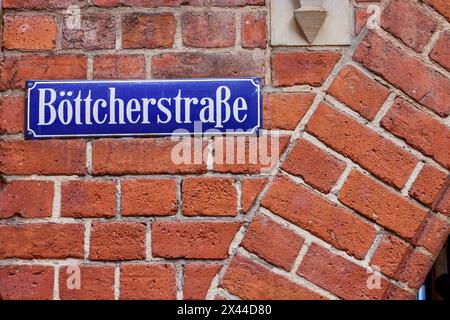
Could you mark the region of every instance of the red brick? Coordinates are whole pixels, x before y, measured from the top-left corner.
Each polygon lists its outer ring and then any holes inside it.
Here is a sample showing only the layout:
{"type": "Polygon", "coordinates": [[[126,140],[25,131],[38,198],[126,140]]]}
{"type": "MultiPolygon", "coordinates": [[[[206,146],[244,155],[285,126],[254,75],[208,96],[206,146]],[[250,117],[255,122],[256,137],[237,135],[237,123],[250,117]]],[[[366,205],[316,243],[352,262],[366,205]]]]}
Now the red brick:
{"type": "Polygon", "coordinates": [[[174,266],[165,264],[153,265],[148,264],[142,265],[130,265],[126,264],[121,266],[120,283],[120,299],[129,300],[163,300],[176,299],[176,287],[175,270],[174,266]]]}
{"type": "Polygon", "coordinates": [[[350,64],[343,69],[341,71],[335,79],[330,87],[327,91],[332,95],[352,109],[360,114],[365,118],[369,120],[373,120],[387,98],[390,92],[386,87],[371,79],[350,64]]]}
{"type": "Polygon", "coordinates": [[[260,194],[265,186],[268,180],[266,179],[261,179],[243,178],[241,185],[241,208],[244,214],[248,212],[254,204],[257,198],[260,194]]]}
{"type": "Polygon", "coordinates": [[[372,14],[370,11],[369,13],[367,8],[355,8],[355,33],[357,36],[366,25],[368,19],[372,14]]]}
{"type": "Polygon", "coordinates": [[[289,173],[296,176],[300,176],[305,182],[324,193],[329,193],[345,169],[345,163],[307,141],[303,139],[299,139],[296,143],[283,164],[282,168],[289,173]]]}
{"type": "Polygon", "coordinates": [[[357,61],[396,87],[400,89],[417,101],[441,116],[446,118],[450,113],[450,106],[448,102],[450,99],[450,80],[433,69],[426,66],[423,62],[412,56],[406,53],[389,41],[385,40],[375,33],[371,31],[362,42],[352,58],[357,61]],[[415,82],[410,80],[415,78],[415,82]]]}
{"type": "Polygon", "coordinates": [[[430,53],[429,57],[438,63],[442,66],[448,71],[450,72],[450,32],[448,31],[442,33],[436,44],[430,53]]]}
{"type": "Polygon", "coordinates": [[[182,183],[182,206],[183,214],[189,216],[237,216],[237,192],[234,179],[228,178],[200,178],[185,178],[182,183]]]}
{"type": "Polygon", "coordinates": [[[262,12],[258,12],[254,13],[244,13],[241,18],[241,43],[242,47],[247,48],[266,48],[267,44],[266,27],[266,13],[262,12]]]}
{"type": "Polygon", "coordinates": [[[2,300],[49,300],[53,298],[53,283],[54,279],[53,272],[54,272],[53,267],[45,266],[5,265],[7,266],[0,266],[0,295],[2,300]]]}
{"type": "Polygon", "coordinates": [[[247,250],[255,254],[274,265],[284,269],[289,272],[297,256],[304,241],[304,239],[289,229],[260,214],[254,217],[249,227],[242,242],[242,246],[247,250]]]}
{"type": "Polygon", "coordinates": [[[448,216],[450,216],[450,180],[448,177],[446,183],[446,184],[442,192],[439,196],[435,206],[436,206],[436,210],[448,216]]]}
{"type": "Polygon", "coordinates": [[[389,140],[384,138],[375,132],[346,115],[335,110],[330,107],[326,103],[322,103],[314,114],[307,126],[307,131],[315,136],[330,147],[349,158],[387,183],[394,186],[399,189],[403,187],[416,165],[417,161],[413,156],[389,140]]]}
{"type": "Polygon", "coordinates": [[[49,217],[52,215],[53,193],[54,189],[53,182],[47,181],[24,181],[17,180],[6,183],[0,190],[0,218],[9,218],[18,215],[25,218],[49,217]]]}
{"type": "Polygon", "coordinates": [[[25,102],[23,96],[4,96],[0,98],[0,133],[19,133],[23,132],[24,124],[24,108],[25,102]]]}
{"type": "Polygon", "coordinates": [[[194,264],[188,264],[184,265],[183,273],[184,275],[183,291],[184,295],[183,298],[187,300],[201,300],[205,299],[212,280],[216,274],[220,271],[221,265],[217,264],[196,263],[194,264]]]}
{"type": "Polygon", "coordinates": [[[115,48],[115,42],[116,34],[115,30],[116,26],[115,18],[111,15],[104,12],[98,13],[83,13],[81,16],[81,24],[80,28],[69,28],[69,19],[73,19],[72,15],[65,17],[62,29],[62,49],[111,49],[115,48]]]}
{"type": "Polygon", "coordinates": [[[84,224],[72,224],[32,223],[34,224],[12,225],[0,225],[0,242],[2,245],[0,248],[0,259],[14,258],[31,259],[51,259],[80,258],[84,257],[84,224]]]}
{"type": "Polygon", "coordinates": [[[394,104],[382,120],[381,125],[387,130],[404,140],[410,145],[421,152],[425,155],[430,157],[448,169],[450,169],[450,154],[449,150],[450,140],[450,128],[416,108],[401,98],[397,98],[394,104]]]}
{"type": "Polygon", "coordinates": [[[311,105],[315,97],[315,94],[303,93],[272,93],[264,95],[263,110],[263,127],[267,129],[294,130],[300,121],[306,113],[311,105]]]}
{"type": "Polygon", "coordinates": [[[217,6],[228,6],[232,7],[234,6],[259,5],[263,5],[265,4],[265,0],[211,0],[211,4],[217,6]]]}
{"type": "Polygon", "coordinates": [[[28,175],[26,174],[68,175],[72,174],[77,175],[81,175],[85,174],[86,170],[85,166],[86,160],[85,142],[78,140],[68,140],[64,141],[60,140],[36,141],[10,140],[5,140],[0,143],[0,172],[5,174],[28,175]]]}
{"type": "Polygon", "coordinates": [[[412,241],[416,238],[424,220],[427,216],[427,212],[417,205],[378,182],[355,170],[350,173],[350,174],[339,194],[339,198],[343,203],[384,227],[395,232],[406,240],[412,241]]]}
{"type": "Polygon", "coordinates": [[[386,299],[393,300],[417,300],[417,296],[413,293],[411,293],[411,292],[401,288],[394,285],[392,285],[389,292],[388,293],[385,297],[386,299]]]}
{"type": "MultiPolygon", "coordinates": [[[[193,160],[191,164],[175,164],[171,157],[173,149],[180,143],[166,138],[159,138],[157,139],[143,139],[123,140],[103,139],[93,141],[93,173],[97,175],[114,174],[112,175],[127,174],[148,174],[153,173],[157,174],[198,173],[206,172],[206,164],[204,159],[200,164],[195,164],[193,160]]],[[[192,144],[186,142],[189,147],[192,144]]],[[[203,144],[204,149],[207,144],[203,144]]]]}
{"type": "Polygon", "coordinates": [[[3,24],[3,46],[8,49],[27,50],[51,50],[55,48],[57,29],[55,21],[53,17],[48,15],[40,15],[28,16],[22,15],[8,14],[4,16],[3,24]]]}
{"type": "Polygon", "coordinates": [[[108,222],[104,223],[100,222],[93,223],[91,228],[90,257],[91,260],[126,260],[145,259],[145,249],[146,227],[144,223],[124,222],[108,222]]]}
{"type": "Polygon", "coordinates": [[[155,215],[174,215],[177,211],[177,184],[175,179],[128,179],[121,182],[121,212],[123,216],[138,215],[138,216],[155,215]]]}
{"type": "Polygon", "coordinates": [[[145,57],[142,55],[100,55],[94,57],[94,79],[145,79],[145,57]]]}
{"type": "Polygon", "coordinates": [[[59,268],[59,295],[62,300],[114,300],[114,282],[115,268],[112,266],[88,265],[81,265],[79,266],[80,284],[80,289],[69,287],[72,283],[74,275],[78,275],[73,270],[66,267],[59,268]]]}
{"type": "Polygon", "coordinates": [[[289,135],[275,135],[263,134],[257,138],[241,137],[225,137],[227,138],[217,137],[214,142],[214,169],[216,172],[231,173],[267,173],[272,171],[278,162],[280,157],[287,147],[290,139],[289,135]]]}
{"type": "Polygon", "coordinates": [[[372,300],[384,299],[389,287],[389,283],[383,279],[380,280],[380,288],[369,289],[367,285],[368,278],[373,274],[369,273],[362,267],[357,265],[352,262],[334,254],[315,244],[311,244],[297,272],[301,276],[341,298],[354,300],[357,299],[365,299],[372,300]]]}
{"type": "Polygon", "coordinates": [[[44,10],[53,9],[65,9],[71,5],[77,5],[80,7],[85,7],[87,4],[87,0],[3,0],[3,8],[8,9],[46,9],[44,10]]]}
{"type": "Polygon", "coordinates": [[[413,251],[412,248],[400,240],[392,237],[387,237],[385,236],[376,251],[371,261],[371,265],[380,267],[382,272],[391,277],[397,280],[407,283],[409,287],[417,289],[421,286],[427,275],[428,271],[431,267],[433,262],[429,257],[417,251],[413,251]]]}
{"type": "Polygon", "coordinates": [[[77,181],[66,181],[62,183],[61,190],[61,216],[66,217],[84,218],[95,217],[102,217],[106,218],[115,216],[115,182],[113,181],[75,180],[77,181]]]}
{"type": "Polygon", "coordinates": [[[0,65],[0,90],[16,89],[25,87],[25,80],[32,80],[50,79],[54,80],[67,79],[86,79],[87,57],[76,55],[53,55],[49,56],[27,55],[21,56],[7,56],[2,59],[0,65]]]}
{"type": "Polygon", "coordinates": [[[237,296],[245,300],[280,300],[284,299],[295,300],[320,300],[326,298],[277,274],[262,266],[242,256],[236,255],[232,260],[226,272],[221,284],[225,288],[232,294],[237,296]]]}
{"type": "Polygon", "coordinates": [[[209,0],[94,0],[93,4],[100,7],[124,6],[147,7],[158,7],[162,6],[167,7],[177,7],[183,5],[189,5],[196,6],[207,5],[209,0]]]}
{"type": "Polygon", "coordinates": [[[450,8],[448,4],[447,0],[423,0],[423,1],[431,6],[441,14],[448,20],[450,21],[450,8]]]}
{"type": "Polygon", "coordinates": [[[434,215],[431,215],[428,220],[426,224],[422,230],[416,242],[417,246],[421,246],[425,248],[434,255],[437,256],[441,250],[444,244],[448,238],[450,233],[450,223],[444,221],[434,215]]]}
{"type": "Polygon", "coordinates": [[[152,224],[152,248],[153,256],[165,258],[208,259],[225,259],[228,255],[228,250],[229,246],[240,226],[240,223],[234,222],[190,222],[168,221],[157,221],[152,224]]]}
{"type": "Polygon", "coordinates": [[[445,184],[448,175],[444,172],[430,165],[425,165],[420,172],[418,176],[411,187],[409,191],[409,195],[417,200],[430,207],[432,207],[434,202],[443,188],[445,184]]]}
{"type": "Polygon", "coordinates": [[[297,185],[285,177],[278,177],[273,183],[262,201],[262,206],[320,238],[328,242],[338,249],[343,250],[360,259],[363,259],[371,245],[375,237],[375,232],[374,228],[349,212],[349,211],[330,202],[323,197],[303,186],[297,185]]]}
{"type": "Polygon", "coordinates": [[[315,86],[320,86],[326,79],[341,56],[340,52],[326,51],[316,51],[312,52],[275,52],[272,56],[272,79],[274,86],[284,86],[303,85],[307,84],[315,86]]]}
{"type": "Polygon", "coordinates": [[[409,1],[403,0],[397,0],[389,2],[383,13],[381,24],[384,29],[403,41],[406,45],[421,53],[428,42],[435,31],[437,26],[435,21],[418,6],[409,1]]]}
{"type": "Polygon", "coordinates": [[[170,48],[173,46],[176,27],[174,15],[170,13],[155,14],[137,13],[131,13],[124,16],[122,22],[122,44],[123,48],[135,49],[136,48],[170,48]]]}
{"type": "Polygon", "coordinates": [[[262,54],[232,53],[186,53],[170,53],[158,55],[152,57],[152,74],[153,78],[195,78],[218,77],[236,77],[255,76],[264,77],[264,57],[262,54]]]}
{"type": "Polygon", "coordinates": [[[369,264],[377,268],[383,273],[392,278],[398,278],[396,276],[399,270],[402,268],[413,249],[412,247],[402,240],[396,237],[388,235],[384,235],[375,252],[369,264]]]}
{"type": "Polygon", "coordinates": [[[234,13],[218,12],[203,12],[199,13],[189,12],[181,14],[182,39],[185,47],[206,48],[221,48],[234,46],[236,34],[235,26],[236,22],[234,13]]]}

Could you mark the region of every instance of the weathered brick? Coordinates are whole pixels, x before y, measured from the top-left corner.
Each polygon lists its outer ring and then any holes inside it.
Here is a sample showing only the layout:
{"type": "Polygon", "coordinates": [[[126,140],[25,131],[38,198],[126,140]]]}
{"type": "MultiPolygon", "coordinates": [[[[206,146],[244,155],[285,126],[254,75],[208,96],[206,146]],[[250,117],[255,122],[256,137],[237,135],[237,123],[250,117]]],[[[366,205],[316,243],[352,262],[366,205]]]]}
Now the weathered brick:
{"type": "Polygon", "coordinates": [[[382,28],[391,33],[396,37],[402,40],[408,46],[419,52],[423,51],[424,47],[428,42],[435,31],[437,26],[433,18],[422,10],[421,8],[410,1],[404,0],[397,0],[393,1],[390,1],[383,12],[381,24],[382,28]]]}
{"type": "Polygon", "coordinates": [[[93,4],[96,6],[103,7],[124,6],[147,7],[158,7],[162,6],[167,7],[175,7],[183,5],[189,5],[196,6],[207,5],[209,0],[93,0],[93,4]]]}
{"type": "Polygon", "coordinates": [[[177,211],[177,187],[175,179],[127,179],[122,181],[121,186],[121,211],[122,215],[127,216],[138,215],[136,216],[169,215],[174,215],[177,211]]]}
{"type": "Polygon", "coordinates": [[[365,26],[367,22],[368,18],[373,14],[370,12],[369,13],[367,8],[355,8],[355,35],[358,35],[365,26]]]}
{"type": "Polygon", "coordinates": [[[267,179],[261,179],[243,178],[241,185],[241,208],[244,214],[248,212],[254,204],[257,198],[260,194],[268,181],[267,179]]]}
{"type": "Polygon", "coordinates": [[[2,300],[49,300],[53,298],[53,291],[54,271],[53,267],[47,266],[6,265],[5,265],[0,267],[0,295],[2,300]]]}
{"type": "Polygon", "coordinates": [[[96,222],[91,225],[90,260],[128,260],[145,259],[145,249],[146,227],[144,223],[124,222],[96,222]]]}
{"type": "Polygon", "coordinates": [[[427,221],[426,225],[422,230],[416,242],[417,246],[421,246],[425,248],[434,255],[437,256],[441,250],[444,244],[447,240],[450,234],[450,223],[440,219],[434,215],[431,215],[427,221]]]}
{"type": "MultiPolygon", "coordinates": [[[[199,173],[206,172],[206,166],[205,159],[199,164],[194,163],[194,157],[191,164],[175,164],[172,159],[172,152],[179,143],[166,138],[160,138],[156,139],[143,139],[123,140],[103,139],[93,141],[93,172],[95,175],[114,174],[144,174],[155,173],[159,174],[166,173],[172,174],[181,173],[199,173]]],[[[189,146],[193,145],[188,140],[185,142],[189,146]]],[[[203,148],[206,148],[206,144],[203,144],[203,148]]]]}
{"type": "Polygon", "coordinates": [[[235,26],[236,22],[234,13],[220,12],[202,12],[198,13],[192,12],[186,12],[181,15],[182,36],[184,47],[209,48],[221,48],[234,46],[236,34],[235,26]]]}
{"type": "Polygon", "coordinates": [[[374,32],[369,32],[358,48],[353,57],[357,61],[396,87],[400,89],[417,101],[441,116],[446,118],[450,113],[450,105],[447,103],[450,99],[450,80],[433,69],[427,66],[420,60],[406,53],[389,41],[382,38],[374,32]]]}
{"type": "Polygon", "coordinates": [[[42,56],[36,55],[7,56],[0,60],[0,90],[17,89],[25,87],[25,81],[31,79],[35,80],[50,79],[54,80],[67,79],[85,79],[87,70],[87,60],[86,56],[63,54],[61,55],[42,56]]]}
{"type": "Polygon", "coordinates": [[[389,94],[389,90],[385,87],[377,82],[371,79],[354,67],[350,65],[343,68],[327,91],[332,95],[352,109],[360,114],[365,118],[369,120],[373,120],[387,98],[389,94]]]}
{"type": "Polygon", "coordinates": [[[326,298],[296,283],[292,282],[288,279],[271,271],[265,267],[254,262],[240,255],[236,255],[232,260],[225,274],[221,284],[226,289],[232,294],[246,300],[279,300],[283,299],[296,300],[321,300],[326,298]]]}
{"type": "Polygon", "coordinates": [[[194,264],[191,263],[184,265],[183,270],[184,279],[183,288],[183,299],[188,300],[200,300],[205,299],[208,290],[211,282],[215,275],[220,271],[221,265],[217,264],[196,263],[194,264]]]}
{"type": "Polygon", "coordinates": [[[241,43],[242,47],[247,48],[266,48],[267,44],[266,27],[266,12],[252,12],[250,13],[244,13],[241,18],[241,43]]]}
{"type": "Polygon", "coordinates": [[[325,80],[342,55],[338,52],[328,51],[315,51],[313,52],[275,52],[272,56],[272,81],[275,86],[288,86],[309,84],[315,86],[320,86],[325,80]]]}
{"type": "Polygon", "coordinates": [[[62,48],[67,49],[110,49],[115,48],[115,31],[116,25],[115,18],[111,15],[105,12],[100,12],[96,13],[85,13],[81,14],[81,24],[80,28],[73,28],[70,23],[70,19],[74,18],[68,14],[65,18],[62,29],[62,48]]]}
{"type": "Polygon", "coordinates": [[[363,267],[357,265],[352,262],[334,254],[321,247],[316,244],[312,244],[305,256],[297,272],[301,276],[330,292],[344,299],[367,299],[372,300],[384,299],[389,289],[389,283],[384,279],[380,279],[380,288],[369,289],[367,283],[368,279],[371,274],[366,271],[363,267]]]}
{"type": "Polygon", "coordinates": [[[294,184],[290,179],[284,177],[278,177],[273,183],[262,201],[262,206],[320,238],[328,242],[338,249],[343,250],[360,259],[363,259],[371,245],[375,237],[375,232],[374,228],[345,209],[337,206],[311,190],[303,186],[294,184]]]}
{"type": "Polygon", "coordinates": [[[434,202],[445,185],[446,180],[448,175],[444,172],[430,165],[425,165],[422,169],[411,187],[409,191],[409,195],[430,207],[433,207],[434,202]]]}
{"type": "Polygon", "coordinates": [[[36,181],[17,180],[13,181],[10,181],[0,188],[0,218],[9,218],[18,215],[25,218],[50,217],[52,214],[53,194],[54,190],[53,182],[47,181],[36,181]]]}
{"type": "Polygon", "coordinates": [[[55,48],[57,33],[57,28],[54,17],[47,15],[35,15],[31,16],[11,14],[6,14],[3,19],[3,46],[8,49],[25,50],[51,50],[55,48]]]}
{"type": "Polygon", "coordinates": [[[402,237],[407,240],[412,241],[416,238],[424,220],[427,216],[427,212],[423,209],[380,183],[353,169],[339,194],[339,198],[343,203],[384,227],[393,231],[402,237]]]}
{"type": "Polygon", "coordinates": [[[450,216],[450,180],[448,177],[446,183],[446,184],[442,192],[439,196],[436,205],[436,210],[448,216],[450,216]]]}
{"type": "Polygon", "coordinates": [[[0,173],[7,174],[25,175],[29,174],[68,175],[72,174],[77,175],[84,175],[86,171],[85,165],[86,161],[85,141],[75,140],[68,140],[64,141],[60,140],[36,141],[10,140],[5,140],[0,143],[0,173]]]}
{"type": "Polygon", "coordinates": [[[430,53],[429,57],[438,63],[442,66],[448,71],[450,72],[450,33],[448,30],[447,32],[443,32],[430,53]]]}
{"type": "Polygon", "coordinates": [[[264,95],[263,110],[263,127],[267,129],[294,130],[311,105],[315,97],[315,94],[303,93],[272,93],[264,95]]]}
{"type": "Polygon", "coordinates": [[[261,173],[265,174],[272,171],[278,162],[281,155],[286,149],[290,140],[290,136],[282,134],[282,135],[261,134],[258,138],[238,137],[217,137],[214,142],[214,171],[226,173],[261,173]]]}
{"type": "Polygon", "coordinates": [[[0,133],[19,133],[23,132],[24,124],[24,108],[25,102],[23,96],[4,96],[0,98],[0,133]]]}
{"type": "Polygon", "coordinates": [[[94,73],[93,75],[95,79],[145,79],[145,57],[142,55],[100,55],[94,57],[94,73]]]}
{"type": "Polygon", "coordinates": [[[112,266],[90,265],[81,265],[79,266],[74,266],[79,268],[80,282],[80,288],[74,288],[73,277],[79,273],[74,272],[74,270],[67,267],[63,267],[59,269],[59,296],[61,300],[114,300],[114,282],[115,268],[112,266]]]}
{"type": "Polygon", "coordinates": [[[168,221],[157,221],[152,224],[152,248],[153,256],[165,258],[208,259],[225,259],[228,255],[228,250],[229,246],[240,226],[239,222],[190,222],[168,221]]]}
{"type": "Polygon", "coordinates": [[[371,265],[379,267],[383,273],[397,280],[407,283],[409,287],[417,289],[421,286],[428,272],[432,265],[432,260],[424,254],[413,250],[410,246],[398,239],[393,237],[385,236],[376,251],[371,261],[371,265]]]}
{"type": "Polygon", "coordinates": [[[115,216],[115,181],[74,180],[63,182],[61,188],[61,216],[66,217],[84,218],[93,217],[102,217],[106,218],[115,216]]]}
{"type": "Polygon", "coordinates": [[[242,242],[242,246],[247,250],[257,255],[267,261],[289,272],[297,256],[304,241],[302,237],[289,229],[275,222],[264,215],[258,214],[252,221],[248,229],[242,242]]]}
{"type": "Polygon", "coordinates": [[[311,143],[303,139],[299,139],[296,143],[283,164],[282,169],[295,176],[300,176],[305,182],[324,193],[329,193],[345,169],[345,163],[323,150],[317,147],[311,143]]]}
{"type": "Polygon", "coordinates": [[[155,78],[194,78],[217,77],[234,77],[257,76],[264,78],[264,56],[258,53],[254,54],[240,53],[186,53],[170,53],[158,55],[152,57],[152,76],[155,78]]]}
{"type": "Polygon", "coordinates": [[[0,259],[14,258],[31,259],[51,259],[80,258],[84,258],[84,224],[76,224],[32,223],[34,224],[12,225],[0,225],[0,242],[2,245],[0,248],[0,259]]]}
{"type": "Polygon", "coordinates": [[[8,9],[43,9],[47,10],[52,9],[65,9],[71,5],[76,5],[80,7],[85,7],[87,4],[87,0],[3,0],[3,8],[8,9]]]}
{"type": "Polygon", "coordinates": [[[326,103],[322,103],[318,108],[309,122],[307,126],[307,131],[315,136],[329,146],[340,153],[349,158],[387,183],[401,189],[406,182],[416,165],[417,161],[413,156],[389,140],[384,138],[378,134],[344,114],[337,111],[328,106],[326,103]]]}
{"type": "Polygon", "coordinates": [[[404,241],[394,236],[388,235],[384,235],[379,244],[372,258],[371,257],[370,265],[378,268],[383,273],[392,278],[397,278],[396,276],[398,272],[402,267],[402,263],[404,265],[408,257],[412,252],[413,248],[404,241]]]}
{"type": "Polygon", "coordinates": [[[123,48],[128,48],[132,49],[139,48],[170,48],[173,46],[176,27],[174,15],[170,13],[157,14],[137,13],[131,13],[124,16],[122,20],[122,44],[123,48]]]}
{"type": "Polygon", "coordinates": [[[199,177],[197,178],[185,178],[182,183],[182,206],[183,214],[189,216],[237,216],[237,192],[234,179],[228,178],[205,178],[199,177]]]}
{"type": "Polygon", "coordinates": [[[427,3],[440,13],[449,21],[450,21],[450,7],[448,4],[447,0],[423,0],[423,2],[427,3]]]}
{"type": "Polygon", "coordinates": [[[450,142],[450,128],[442,123],[416,108],[401,98],[397,98],[394,104],[382,120],[381,125],[387,130],[404,140],[410,145],[424,154],[424,155],[429,156],[448,169],[450,169],[450,154],[449,150],[450,142]]]}
{"type": "Polygon", "coordinates": [[[265,4],[265,0],[211,0],[211,4],[217,6],[227,6],[234,7],[238,6],[255,5],[263,5],[265,4]]]}
{"type": "Polygon", "coordinates": [[[152,265],[148,264],[131,265],[126,264],[121,266],[120,279],[121,288],[120,293],[120,299],[127,300],[163,300],[176,299],[176,287],[175,270],[174,266],[165,264],[152,265]]]}

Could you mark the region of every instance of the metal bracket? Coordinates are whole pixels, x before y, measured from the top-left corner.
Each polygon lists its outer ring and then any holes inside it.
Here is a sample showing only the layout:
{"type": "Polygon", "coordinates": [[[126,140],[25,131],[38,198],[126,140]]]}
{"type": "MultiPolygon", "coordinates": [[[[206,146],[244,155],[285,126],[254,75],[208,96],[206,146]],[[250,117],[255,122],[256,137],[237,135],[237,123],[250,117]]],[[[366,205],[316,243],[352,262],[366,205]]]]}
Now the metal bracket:
{"type": "Polygon", "coordinates": [[[349,45],[352,37],[351,26],[351,6],[349,0],[273,0],[271,3],[271,44],[274,46],[300,46],[349,45]]]}

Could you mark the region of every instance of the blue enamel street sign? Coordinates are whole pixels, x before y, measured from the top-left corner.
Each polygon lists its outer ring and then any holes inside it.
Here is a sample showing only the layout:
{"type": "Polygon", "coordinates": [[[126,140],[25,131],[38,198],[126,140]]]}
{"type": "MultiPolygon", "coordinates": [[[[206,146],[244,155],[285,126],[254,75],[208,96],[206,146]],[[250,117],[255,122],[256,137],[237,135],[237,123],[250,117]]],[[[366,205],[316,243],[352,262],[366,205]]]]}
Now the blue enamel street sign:
{"type": "Polygon", "coordinates": [[[27,81],[28,92],[26,122],[26,139],[39,139],[61,137],[97,137],[120,136],[173,135],[205,134],[251,135],[256,133],[261,126],[261,81],[257,78],[239,78],[235,79],[195,79],[173,80],[136,81],[27,81]]]}

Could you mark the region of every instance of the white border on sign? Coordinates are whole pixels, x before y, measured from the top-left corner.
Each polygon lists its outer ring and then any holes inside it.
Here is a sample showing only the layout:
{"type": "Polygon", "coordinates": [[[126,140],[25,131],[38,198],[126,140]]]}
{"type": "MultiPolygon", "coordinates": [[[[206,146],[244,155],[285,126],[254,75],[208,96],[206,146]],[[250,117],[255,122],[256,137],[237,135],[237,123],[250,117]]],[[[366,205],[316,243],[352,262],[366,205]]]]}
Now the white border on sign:
{"type": "MultiPolygon", "coordinates": [[[[204,79],[200,78],[196,79],[163,79],[159,80],[155,79],[151,80],[82,80],[66,80],[62,81],[56,80],[47,80],[41,81],[29,80],[26,82],[33,82],[33,87],[28,88],[27,99],[27,124],[26,133],[31,133],[33,138],[46,138],[69,137],[127,137],[134,136],[138,137],[153,136],[169,136],[173,135],[173,132],[167,133],[142,133],[98,134],[69,134],[47,135],[37,135],[34,131],[30,129],[30,92],[37,84],[46,83],[58,83],[62,84],[67,83],[142,83],[169,82],[205,82],[228,81],[236,82],[243,81],[250,81],[258,90],[258,124],[249,132],[220,132],[220,135],[233,136],[241,136],[254,135],[261,126],[261,99],[262,91],[260,82],[255,82],[256,78],[224,78],[204,79]]],[[[175,136],[189,136],[193,135],[214,136],[219,135],[218,133],[191,132],[187,133],[179,133],[175,136]]]]}

